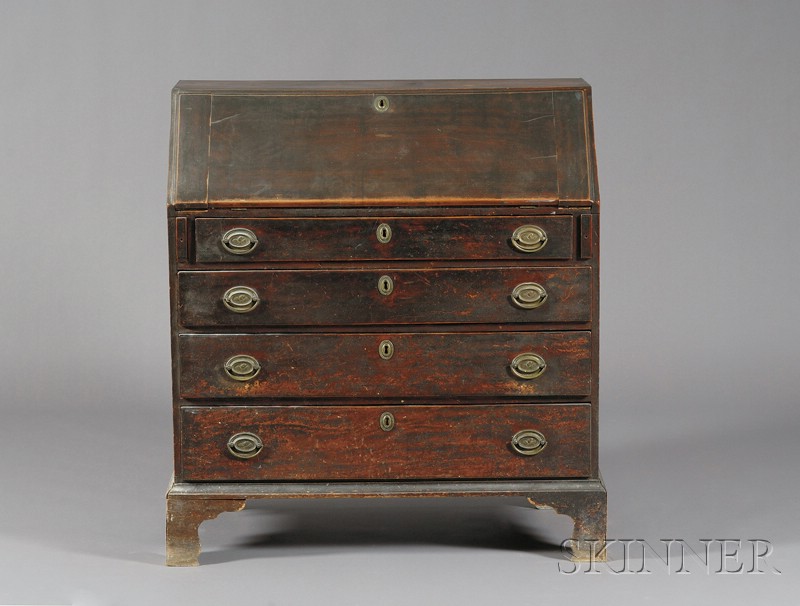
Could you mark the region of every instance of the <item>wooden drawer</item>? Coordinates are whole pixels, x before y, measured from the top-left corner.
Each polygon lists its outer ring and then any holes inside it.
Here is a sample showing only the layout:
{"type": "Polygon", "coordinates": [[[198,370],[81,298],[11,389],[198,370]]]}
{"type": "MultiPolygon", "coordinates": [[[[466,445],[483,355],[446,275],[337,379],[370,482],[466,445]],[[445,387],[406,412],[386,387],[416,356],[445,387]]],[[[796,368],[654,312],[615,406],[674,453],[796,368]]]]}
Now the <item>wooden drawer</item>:
{"type": "Polygon", "coordinates": [[[359,325],[386,324],[560,322],[588,322],[590,318],[591,272],[589,268],[549,268],[511,267],[513,268],[471,269],[401,270],[380,268],[370,270],[192,271],[179,273],[179,300],[180,322],[185,327],[241,326],[359,325]],[[387,277],[391,282],[391,294],[379,283],[387,277]]]}
{"type": "Polygon", "coordinates": [[[200,263],[251,263],[256,262],[445,259],[568,259],[574,255],[573,218],[569,216],[538,215],[510,217],[416,217],[301,219],[199,218],[195,220],[195,260],[200,263]],[[542,230],[546,236],[544,247],[532,252],[524,252],[515,247],[513,240],[515,232],[524,240],[526,236],[537,241],[531,230],[516,231],[531,225],[542,230]],[[238,254],[231,253],[222,242],[226,234],[244,228],[254,235],[252,250],[246,242],[246,235],[238,254]]]}
{"type": "Polygon", "coordinates": [[[552,332],[341,334],[254,334],[217,335],[179,334],[180,394],[185,399],[219,398],[348,397],[363,398],[481,396],[580,396],[589,394],[591,373],[590,333],[583,331],[556,331],[552,332]],[[536,359],[529,354],[540,356],[546,364],[545,371],[535,378],[519,378],[511,368],[517,360],[517,373],[536,368],[536,359]],[[253,360],[260,366],[257,376],[248,380],[238,380],[250,374],[248,364],[254,369],[253,360]],[[235,380],[228,373],[237,368],[242,376],[235,380]],[[251,357],[250,361],[242,360],[239,356],[251,357]],[[235,368],[226,371],[226,364],[235,368]]]}
{"type": "MultiPolygon", "coordinates": [[[[354,480],[583,477],[589,475],[590,445],[589,431],[590,407],[587,403],[550,405],[396,406],[185,407],[181,408],[183,479],[193,481],[292,480],[354,480]],[[539,432],[546,442],[544,448],[536,454],[519,454],[511,443],[514,435],[526,430],[539,432]]],[[[536,446],[541,437],[534,435],[532,445],[536,446]]]]}

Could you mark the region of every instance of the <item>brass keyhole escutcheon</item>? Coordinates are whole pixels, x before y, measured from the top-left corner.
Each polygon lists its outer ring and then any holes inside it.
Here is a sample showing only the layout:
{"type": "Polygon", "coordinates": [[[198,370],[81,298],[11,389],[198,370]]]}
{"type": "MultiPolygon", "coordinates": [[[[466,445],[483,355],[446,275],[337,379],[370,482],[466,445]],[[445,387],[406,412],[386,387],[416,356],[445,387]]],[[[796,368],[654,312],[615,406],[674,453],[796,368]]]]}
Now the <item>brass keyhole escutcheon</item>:
{"type": "Polygon", "coordinates": [[[395,426],[395,419],[392,413],[388,412],[385,412],[380,415],[379,422],[380,428],[384,431],[391,431],[395,426]]]}
{"type": "Polygon", "coordinates": [[[518,285],[512,290],[511,297],[514,304],[518,307],[524,309],[533,309],[539,307],[544,304],[547,299],[548,295],[544,287],[537,283],[533,282],[526,282],[518,285]]]}
{"type": "Polygon", "coordinates": [[[227,309],[236,313],[246,313],[252,311],[258,304],[260,299],[256,291],[250,287],[244,286],[236,286],[227,290],[223,296],[223,304],[227,309]]]}
{"type": "Polygon", "coordinates": [[[385,223],[381,223],[378,227],[376,231],[376,235],[377,239],[380,243],[387,243],[391,241],[392,237],[392,230],[390,226],[385,223]]]}
{"type": "Polygon", "coordinates": [[[538,251],[544,248],[548,241],[548,237],[545,231],[538,226],[532,225],[524,225],[516,228],[511,237],[511,243],[514,248],[521,252],[529,253],[538,251]]]}
{"type": "Polygon", "coordinates": [[[532,380],[542,375],[547,367],[545,360],[540,355],[533,353],[523,353],[516,356],[512,361],[510,367],[513,374],[518,377],[525,380],[532,380]]]}
{"type": "Polygon", "coordinates": [[[255,234],[251,230],[244,228],[237,228],[226,231],[221,238],[221,242],[224,249],[231,254],[240,255],[246,255],[252,252],[256,247],[258,243],[258,239],[255,234]]]}
{"type": "Polygon", "coordinates": [[[260,363],[254,358],[248,355],[237,355],[228,359],[224,365],[224,372],[231,378],[238,381],[247,381],[252,379],[257,376],[261,369],[260,363]]]}
{"type": "Polygon", "coordinates": [[[394,288],[394,283],[391,277],[387,275],[379,277],[378,284],[378,291],[383,295],[389,295],[393,292],[394,288]]]}
{"type": "Polygon", "coordinates": [[[388,340],[383,340],[379,345],[379,354],[382,359],[387,360],[391,359],[394,353],[394,345],[392,341],[388,340]]]}
{"type": "Polygon", "coordinates": [[[388,97],[382,95],[377,97],[376,97],[373,103],[375,109],[379,112],[386,112],[389,108],[389,101],[388,97]]]}
{"type": "Polygon", "coordinates": [[[520,454],[527,456],[532,456],[538,454],[546,447],[547,443],[545,436],[537,430],[528,429],[522,430],[514,434],[511,439],[511,446],[513,450],[520,454]]]}
{"type": "Polygon", "coordinates": [[[228,451],[235,457],[241,459],[248,459],[256,456],[263,448],[263,442],[257,435],[249,432],[242,432],[234,435],[230,438],[227,444],[228,451]]]}

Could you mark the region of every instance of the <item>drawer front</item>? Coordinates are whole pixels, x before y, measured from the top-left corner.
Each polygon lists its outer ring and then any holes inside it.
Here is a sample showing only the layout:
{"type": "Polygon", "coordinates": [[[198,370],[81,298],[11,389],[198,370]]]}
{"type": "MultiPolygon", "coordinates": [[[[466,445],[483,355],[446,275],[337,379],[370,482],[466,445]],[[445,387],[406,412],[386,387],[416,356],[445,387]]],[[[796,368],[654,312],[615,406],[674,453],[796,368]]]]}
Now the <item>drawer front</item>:
{"type": "Polygon", "coordinates": [[[317,334],[212,335],[184,334],[179,336],[180,392],[183,398],[359,397],[363,398],[481,396],[578,396],[590,394],[590,333],[583,331],[555,331],[549,332],[473,333],[317,334]]]}
{"type": "Polygon", "coordinates": [[[200,263],[251,263],[255,262],[446,259],[568,259],[573,256],[573,220],[571,216],[549,216],[490,217],[415,217],[320,219],[256,219],[200,218],[195,220],[196,261],[200,263]]]}
{"type": "Polygon", "coordinates": [[[179,272],[179,308],[181,325],[188,327],[239,326],[344,325],[455,323],[586,322],[590,319],[591,270],[587,268],[535,268],[516,267],[500,269],[398,270],[381,268],[370,270],[255,271],[179,272]]]}
{"type": "Polygon", "coordinates": [[[291,480],[354,480],[584,477],[590,474],[590,405],[552,405],[395,406],[215,407],[186,407],[181,410],[183,479],[191,481],[291,480]]]}

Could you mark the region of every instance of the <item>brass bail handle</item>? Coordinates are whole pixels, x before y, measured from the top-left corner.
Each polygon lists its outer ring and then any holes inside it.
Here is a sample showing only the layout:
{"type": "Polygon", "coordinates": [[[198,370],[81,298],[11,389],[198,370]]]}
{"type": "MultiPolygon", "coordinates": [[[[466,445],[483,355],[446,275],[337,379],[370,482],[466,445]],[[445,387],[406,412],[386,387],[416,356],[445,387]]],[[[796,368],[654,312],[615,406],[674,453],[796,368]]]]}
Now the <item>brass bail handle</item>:
{"type": "Polygon", "coordinates": [[[230,378],[239,381],[247,381],[252,379],[259,374],[261,367],[260,363],[254,358],[248,355],[236,355],[228,359],[224,365],[224,371],[230,378]]]}
{"type": "Polygon", "coordinates": [[[519,283],[512,291],[511,298],[515,306],[524,309],[534,309],[539,307],[545,303],[548,297],[546,289],[540,284],[533,282],[519,283]]]}
{"type": "Polygon", "coordinates": [[[246,228],[234,228],[224,233],[221,239],[221,243],[224,249],[231,254],[240,255],[246,255],[252,252],[258,246],[258,239],[254,232],[246,228]]]}
{"type": "Polygon", "coordinates": [[[518,432],[513,435],[511,439],[511,446],[513,450],[519,454],[527,456],[532,456],[538,454],[547,446],[547,442],[545,436],[539,431],[531,429],[526,429],[518,432]]]}
{"type": "Polygon", "coordinates": [[[516,228],[511,237],[511,243],[514,248],[521,252],[528,253],[536,252],[544,248],[548,241],[548,237],[545,231],[541,227],[534,225],[524,225],[516,228]]]}
{"type": "Polygon", "coordinates": [[[531,380],[540,376],[545,372],[547,365],[544,359],[538,354],[530,352],[526,352],[518,355],[512,361],[510,367],[513,374],[519,378],[525,380],[531,380]]]}
{"type": "Polygon", "coordinates": [[[235,313],[246,313],[251,311],[258,306],[260,299],[258,293],[252,288],[245,286],[234,286],[226,291],[222,298],[224,306],[229,310],[235,313]]]}
{"type": "Polygon", "coordinates": [[[235,457],[241,459],[248,459],[256,456],[263,448],[263,443],[259,436],[250,432],[241,432],[234,435],[228,440],[227,447],[229,452],[235,457]]]}

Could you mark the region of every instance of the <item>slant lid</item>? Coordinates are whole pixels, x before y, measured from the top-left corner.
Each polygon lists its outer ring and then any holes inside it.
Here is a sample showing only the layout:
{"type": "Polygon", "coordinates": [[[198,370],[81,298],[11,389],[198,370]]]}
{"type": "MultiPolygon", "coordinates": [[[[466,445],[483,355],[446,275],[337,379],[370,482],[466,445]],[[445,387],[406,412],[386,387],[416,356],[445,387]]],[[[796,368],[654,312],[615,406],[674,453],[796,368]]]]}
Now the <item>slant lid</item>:
{"type": "Polygon", "coordinates": [[[586,205],[597,200],[589,85],[579,79],[559,80],[409,81],[377,82],[181,82],[174,88],[170,164],[169,203],[186,207],[229,206],[359,204],[398,204],[418,202],[447,205],[489,203],[586,205]]]}

